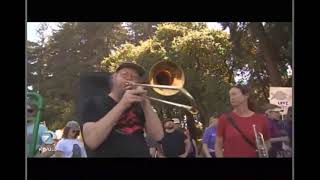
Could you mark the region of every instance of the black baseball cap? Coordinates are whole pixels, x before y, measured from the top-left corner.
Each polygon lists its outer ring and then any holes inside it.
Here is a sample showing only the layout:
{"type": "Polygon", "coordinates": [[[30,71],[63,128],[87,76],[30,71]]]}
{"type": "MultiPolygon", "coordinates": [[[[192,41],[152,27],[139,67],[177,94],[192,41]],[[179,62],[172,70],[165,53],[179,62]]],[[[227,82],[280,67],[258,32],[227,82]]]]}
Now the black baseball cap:
{"type": "Polygon", "coordinates": [[[125,68],[130,68],[135,69],[138,73],[140,77],[143,77],[145,73],[145,69],[142,66],[132,62],[124,62],[120,64],[116,70],[116,72],[117,72],[122,69],[125,68]]]}

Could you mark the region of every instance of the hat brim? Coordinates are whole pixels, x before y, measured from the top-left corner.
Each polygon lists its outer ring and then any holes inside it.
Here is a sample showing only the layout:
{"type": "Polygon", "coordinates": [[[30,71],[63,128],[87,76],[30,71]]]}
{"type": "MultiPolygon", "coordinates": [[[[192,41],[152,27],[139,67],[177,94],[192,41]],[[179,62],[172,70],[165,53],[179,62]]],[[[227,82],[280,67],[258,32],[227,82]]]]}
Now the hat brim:
{"type": "Polygon", "coordinates": [[[69,127],[71,129],[80,130],[80,127],[78,126],[66,126],[69,127]]]}
{"type": "Polygon", "coordinates": [[[117,72],[122,69],[124,68],[128,68],[135,69],[138,73],[141,78],[145,73],[145,69],[141,66],[137,64],[133,63],[129,63],[129,62],[127,63],[123,63],[117,68],[116,72],[117,72]]]}
{"type": "Polygon", "coordinates": [[[166,120],[162,123],[165,123],[170,121],[175,122],[173,120],[169,119],[170,120],[166,120]]]}

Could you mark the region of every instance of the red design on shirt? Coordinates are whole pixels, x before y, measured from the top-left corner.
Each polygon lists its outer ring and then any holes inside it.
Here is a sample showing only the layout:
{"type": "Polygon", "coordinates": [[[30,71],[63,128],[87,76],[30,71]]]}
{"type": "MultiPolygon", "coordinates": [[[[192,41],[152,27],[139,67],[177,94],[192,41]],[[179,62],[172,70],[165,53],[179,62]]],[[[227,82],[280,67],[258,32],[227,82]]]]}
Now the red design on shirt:
{"type": "MultiPolygon", "coordinates": [[[[223,137],[223,149],[224,149],[223,153],[225,157],[256,157],[256,150],[252,147],[246,142],[238,131],[231,125],[227,119],[224,113],[219,119],[217,130],[217,136],[223,137]]],[[[264,116],[259,114],[255,114],[249,117],[241,117],[236,114],[232,111],[231,116],[234,118],[235,122],[244,134],[246,136],[255,144],[255,138],[252,124],[256,124],[256,130],[262,133],[265,141],[270,139],[270,134],[267,120],[264,116]]]]}
{"type": "Polygon", "coordinates": [[[131,108],[130,110],[122,115],[121,116],[116,126],[116,129],[122,133],[126,134],[130,134],[138,130],[143,129],[143,125],[142,127],[140,120],[139,122],[139,118],[136,113],[135,114],[131,108]]]}

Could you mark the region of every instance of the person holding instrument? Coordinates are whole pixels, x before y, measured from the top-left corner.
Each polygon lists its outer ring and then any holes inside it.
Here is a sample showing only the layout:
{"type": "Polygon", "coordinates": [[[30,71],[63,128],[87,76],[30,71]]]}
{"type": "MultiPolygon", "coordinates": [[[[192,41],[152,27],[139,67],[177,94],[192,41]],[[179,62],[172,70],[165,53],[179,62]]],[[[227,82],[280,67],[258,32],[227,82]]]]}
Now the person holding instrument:
{"type": "Polygon", "coordinates": [[[270,132],[269,132],[267,119],[261,114],[254,112],[254,107],[249,95],[249,89],[245,86],[241,85],[237,85],[232,87],[229,91],[230,102],[233,109],[232,112],[221,115],[218,121],[218,125],[217,130],[215,146],[215,153],[216,157],[268,157],[267,152],[270,147],[270,132]]]}
{"type": "Polygon", "coordinates": [[[155,141],[160,141],[163,137],[163,130],[161,122],[152,107],[149,99],[146,95],[147,91],[140,86],[128,86],[127,82],[142,83],[145,71],[142,66],[132,63],[127,62],[120,65],[112,76],[112,85],[110,93],[104,96],[96,96],[88,98],[84,103],[80,118],[80,123],[82,128],[83,139],[86,146],[88,157],[150,157],[149,150],[144,137],[144,128],[147,135],[155,141]]]}

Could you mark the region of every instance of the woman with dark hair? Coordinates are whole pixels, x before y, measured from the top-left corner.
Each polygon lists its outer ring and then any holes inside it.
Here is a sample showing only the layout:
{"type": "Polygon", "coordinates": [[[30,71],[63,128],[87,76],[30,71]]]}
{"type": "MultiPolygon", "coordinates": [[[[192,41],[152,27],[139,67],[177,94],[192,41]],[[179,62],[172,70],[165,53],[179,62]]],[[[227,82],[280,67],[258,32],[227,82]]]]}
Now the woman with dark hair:
{"type": "Polygon", "coordinates": [[[62,139],[57,143],[55,151],[55,157],[87,157],[87,156],[83,143],[77,139],[80,133],[80,128],[79,124],[75,121],[69,121],[65,127],[63,132],[62,139]]]}
{"type": "Polygon", "coordinates": [[[257,157],[255,136],[254,132],[253,125],[255,125],[257,132],[261,132],[263,135],[267,149],[271,146],[269,141],[270,137],[266,116],[254,112],[254,105],[250,99],[249,90],[246,86],[238,85],[232,87],[229,91],[230,102],[233,109],[231,113],[226,113],[220,116],[217,131],[215,146],[215,151],[216,157],[257,157]]]}

